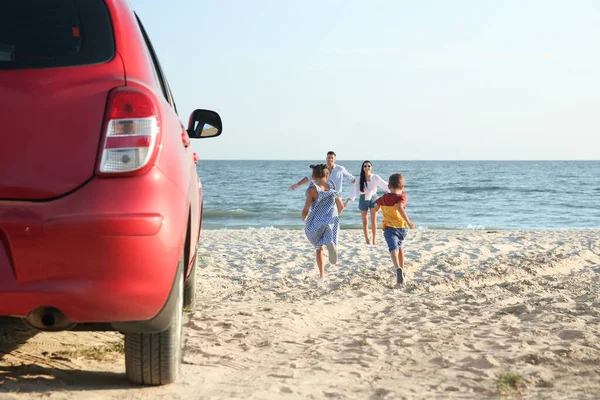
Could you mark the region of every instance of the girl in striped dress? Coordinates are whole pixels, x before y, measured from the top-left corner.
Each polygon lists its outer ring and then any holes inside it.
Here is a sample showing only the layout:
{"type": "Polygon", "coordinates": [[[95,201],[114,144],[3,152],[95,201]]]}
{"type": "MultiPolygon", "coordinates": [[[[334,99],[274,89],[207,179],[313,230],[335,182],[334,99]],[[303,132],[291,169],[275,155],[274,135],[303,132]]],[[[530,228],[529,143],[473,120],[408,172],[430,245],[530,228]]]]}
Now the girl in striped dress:
{"type": "Polygon", "coordinates": [[[306,201],[302,213],[302,220],[305,221],[305,233],[308,239],[314,247],[316,251],[316,260],[319,271],[320,278],[324,279],[324,262],[323,245],[328,248],[329,263],[335,264],[337,260],[337,248],[339,229],[339,217],[344,207],[340,195],[332,181],[328,180],[329,175],[329,171],[326,164],[310,165],[313,171],[312,176],[313,182],[310,183],[306,193],[306,201]]]}

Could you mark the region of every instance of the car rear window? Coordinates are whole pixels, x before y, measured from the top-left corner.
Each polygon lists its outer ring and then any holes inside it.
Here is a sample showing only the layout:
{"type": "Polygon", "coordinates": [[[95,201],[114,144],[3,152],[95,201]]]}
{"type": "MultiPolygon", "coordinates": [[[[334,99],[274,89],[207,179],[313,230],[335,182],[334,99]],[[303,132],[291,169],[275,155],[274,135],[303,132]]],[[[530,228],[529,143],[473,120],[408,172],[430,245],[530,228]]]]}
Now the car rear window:
{"type": "Polygon", "coordinates": [[[0,0],[0,69],[46,68],[94,64],[106,62],[112,59],[115,51],[113,34],[109,15],[103,0],[0,0]]]}

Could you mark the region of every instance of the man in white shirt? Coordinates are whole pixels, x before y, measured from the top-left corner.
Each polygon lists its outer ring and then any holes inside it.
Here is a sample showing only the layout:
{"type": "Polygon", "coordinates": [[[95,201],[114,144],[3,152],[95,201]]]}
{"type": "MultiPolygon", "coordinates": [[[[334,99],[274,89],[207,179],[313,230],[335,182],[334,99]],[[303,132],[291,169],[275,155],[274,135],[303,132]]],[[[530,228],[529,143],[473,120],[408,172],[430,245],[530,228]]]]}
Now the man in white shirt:
{"type": "MultiPolygon", "coordinates": [[[[326,164],[328,168],[329,172],[329,178],[334,184],[336,189],[341,197],[343,179],[344,177],[348,179],[353,183],[355,183],[356,179],[353,175],[348,172],[345,167],[335,164],[336,156],[335,152],[329,151],[326,157],[326,164]]],[[[292,185],[290,190],[294,190],[300,186],[307,183],[311,181],[311,175],[305,177],[297,183],[292,185]]]]}

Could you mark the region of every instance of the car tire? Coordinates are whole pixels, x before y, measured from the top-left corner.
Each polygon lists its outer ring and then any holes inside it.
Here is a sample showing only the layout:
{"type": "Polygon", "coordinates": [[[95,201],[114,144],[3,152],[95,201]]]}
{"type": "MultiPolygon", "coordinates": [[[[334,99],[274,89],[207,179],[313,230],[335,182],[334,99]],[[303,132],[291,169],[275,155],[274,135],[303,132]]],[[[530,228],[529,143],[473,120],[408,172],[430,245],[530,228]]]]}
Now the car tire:
{"type": "Polygon", "coordinates": [[[177,289],[177,302],[175,313],[169,326],[165,331],[154,333],[125,333],[125,353],[126,375],[134,383],[145,385],[162,385],[173,383],[176,379],[181,365],[182,351],[182,322],[184,289],[183,268],[178,268],[175,281],[177,289]]]}
{"type": "Polygon", "coordinates": [[[198,259],[197,251],[194,263],[187,280],[186,281],[184,287],[184,298],[183,302],[184,312],[193,312],[196,307],[196,278],[198,259]]]}

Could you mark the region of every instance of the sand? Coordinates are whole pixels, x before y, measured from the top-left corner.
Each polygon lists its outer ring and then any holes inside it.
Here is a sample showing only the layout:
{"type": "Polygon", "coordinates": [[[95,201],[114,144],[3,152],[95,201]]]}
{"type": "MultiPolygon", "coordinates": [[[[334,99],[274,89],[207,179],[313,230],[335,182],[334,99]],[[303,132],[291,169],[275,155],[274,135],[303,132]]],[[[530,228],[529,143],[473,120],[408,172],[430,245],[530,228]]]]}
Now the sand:
{"type": "Polygon", "coordinates": [[[10,321],[0,319],[0,398],[101,399],[391,399],[516,397],[553,399],[600,398],[600,231],[411,231],[406,242],[407,283],[397,288],[385,241],[381,235],[376,246],[364,244],[361,231],[341,231],[338,264],[325,266],[326,280],[319,282],[312,248],[300,230],[203,231],[198,276],[199,301],[196,309],[186,317],[182,374],[177,383],[163,387],[141,388],[129,384],[124,376],[123,356],[118,350],[120,334],[75,332],[36,333],[10,321]]]}

